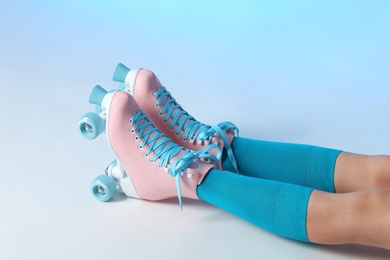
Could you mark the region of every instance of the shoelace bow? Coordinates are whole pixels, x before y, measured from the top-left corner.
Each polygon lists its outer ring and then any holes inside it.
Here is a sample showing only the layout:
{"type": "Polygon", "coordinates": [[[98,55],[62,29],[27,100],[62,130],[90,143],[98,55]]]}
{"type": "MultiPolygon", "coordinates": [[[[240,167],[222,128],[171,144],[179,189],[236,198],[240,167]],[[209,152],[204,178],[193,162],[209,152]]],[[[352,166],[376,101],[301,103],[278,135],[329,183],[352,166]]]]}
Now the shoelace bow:
{"type": "Polygon", "coordinates": [[[134,125],[131,131],[133,132],[137,132],[136,139],[142,139],[139,148],[143,148],[146,144],[148,147],[144,155],[149,156],[153,151],[154,155],[150,160],[152,162],[158,161],[158,167],[164,167],[164,171],[169,171],[169,174],[176,179],[176,186],[181,210],[182,208],[182,202],[180,182],[180,178],[194,161],[196,158],[204,158],[213,161],[218,166],[218,162],[222,154],[221,148],[215,144],[210,145],[198,151],[193,151],[184,148],[175,143],[158,130],[148,118],[146,114],[144,114],[142,110],[139,110],[130,120],[134,125]],[[170,160],[178,154],[178,153],[184,149],[184,154],[178,159],[174,161],[169,165],[170,160]],[[213,149],[217,149],[217,157],[207,152],[213,149]]]}
{"type": "Polygon", "coordinates": [[[162,105],[162,109],[160,111],[161,116],[165,114],[164,123],[171,119],[170,130],[177,126],[175,134],[179,135],[182,130],[184,132],[183,139],[185,141],[190,139],[191,144],[197,140],[200,143],[204,141],[208,145],[215,133],[222,139],[229,159],[232,165],[238,174],[238,166],[233,151],[224,131],[229,130],[234,131],[238,137],[239,129],[232,123],[228,121],[211,126],[203,124],[187,113],[176,101],[166,89],[164,86],[157,90],[153,95],[157,100],[155,107],[162,105]]]}

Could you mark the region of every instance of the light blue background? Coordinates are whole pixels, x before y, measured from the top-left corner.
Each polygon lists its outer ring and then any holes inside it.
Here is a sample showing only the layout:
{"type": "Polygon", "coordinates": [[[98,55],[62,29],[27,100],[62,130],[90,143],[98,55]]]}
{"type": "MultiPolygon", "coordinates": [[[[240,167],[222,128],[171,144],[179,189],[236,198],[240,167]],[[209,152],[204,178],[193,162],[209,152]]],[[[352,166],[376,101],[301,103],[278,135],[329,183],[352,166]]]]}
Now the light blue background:
{"type": "Polygon", "coordinates": [[[94,108],[87,103],[90,90],[97,83],[108,89],[117,87],[111,80],[113,69],[119,61],[132,68],[142,67],[153,70],[184,108],[199,120],[209,124],[230,120],[240,128],[241,136],[269,140],[312,144],[371,154],[390,154],[390,61],[390,1],[385,1],[177,1],[0,1],[0,81],[2,118],[0,139],[2,170],[0,181],[2,187],[0,221],[0,259],[80,259],[94,253],[94,259],[105,259],[109,256],[148,259],[162,255],[175,259],[180,256],[192,260],[205,254],[223,259],[243,258],[302,259],[355,259],[360,255],[366,258],[384,259],[386,252],[362,247],[312,247],[273,236],[205,203],[185,201],[184,212],[179,212],[176,200],[160,203],[151,203],[122,198],[115,203],[98,203],[88,193],[89,182],[102,171],[112,157],[103,137],[92,142],[85,140],[78,134],[76,125],[79,117],[94,108]]]}

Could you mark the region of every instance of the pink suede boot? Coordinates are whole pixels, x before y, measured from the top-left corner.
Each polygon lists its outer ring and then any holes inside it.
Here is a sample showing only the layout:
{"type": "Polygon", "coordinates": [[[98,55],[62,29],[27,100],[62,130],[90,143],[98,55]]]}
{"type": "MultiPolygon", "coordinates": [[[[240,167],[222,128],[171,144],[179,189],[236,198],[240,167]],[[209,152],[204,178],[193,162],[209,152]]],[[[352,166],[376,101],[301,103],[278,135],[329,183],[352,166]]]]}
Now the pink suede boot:
{"type": "Polygon", "coordinates": [[[207,125],[200,122],[190,115],[181,107],[167,90],[161,84],[156,76],[150,70],[139,69],[131,70],[120,63],[115,70],[113,80],[123,83],[121,89],[131,94],[135,99],[141,108],[145,111],[160,130],[178,144],[192,150],[199,150],[212,143],[218,144],[221,148],[225,148],[229,159],[234,168],[238,171],[237,163],[230,145],[235,135],[238,134],[238,128],[230,122],[225,122],[212,126],[207,125]]]}

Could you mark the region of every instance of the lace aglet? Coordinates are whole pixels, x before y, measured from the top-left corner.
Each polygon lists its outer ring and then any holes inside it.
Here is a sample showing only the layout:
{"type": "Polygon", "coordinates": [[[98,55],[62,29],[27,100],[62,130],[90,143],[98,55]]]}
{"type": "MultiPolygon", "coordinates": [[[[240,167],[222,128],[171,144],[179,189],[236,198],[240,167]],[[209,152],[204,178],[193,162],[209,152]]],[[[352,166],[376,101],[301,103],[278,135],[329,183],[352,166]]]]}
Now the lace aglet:
{"type": "Polygon", "coordinates": [[[182,201],[181,191],[180,184],[180,175],[177,175],[176,178],[176,183],[178,194],[178,198],[180,206],[180,210],[182,211],[183,210],[182,201]]]}

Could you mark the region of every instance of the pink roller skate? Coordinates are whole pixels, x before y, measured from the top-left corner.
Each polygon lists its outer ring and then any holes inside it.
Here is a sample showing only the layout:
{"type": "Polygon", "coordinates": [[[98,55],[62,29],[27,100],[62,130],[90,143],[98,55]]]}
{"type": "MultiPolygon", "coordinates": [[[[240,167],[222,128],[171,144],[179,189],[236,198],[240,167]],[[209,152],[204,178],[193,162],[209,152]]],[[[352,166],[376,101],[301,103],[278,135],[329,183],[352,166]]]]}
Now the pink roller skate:
{"type": "Polygon", "coordinates": [[[196,188],[207,173],[214,165],[205,163],[198,158],[210,160],[217,163],[221,153],[221,149],[216,144],[208,146],[196,152],[184,148],[175,143],[158,130],[139,107],[132,96],[122,91],[107,92],[98,86],[91,92],[90,102],[96,104],[100,109],[100,113],[88,113],[79,122],[80,131],[89,139],[94,138],[105,130],[109,145],[115,155],[116,159],[106,170],[106,175],[99,176],[91,185],[91,189],[96,198],[102,201],[108,201],[115,193],[117,188],[130,197],[155,201],[177,196],[182,206],[181,197],[197,199],[196,188]],[[216,156],[207,152],[215,150],[216,156]]]}
{"type": "Polygon", "coordinates": [[[140,69],[131,70],[120,63],[117,67],[113,76],[113,80],[121,83],[120,88],[133,96],[141,108],[145,111],[160,130],[178,144],[192,150],[199,150],[205,147],[211,143],[216,143],[222,148],[226,149],[229,159],[238,173],[237,163],[230,145],[235,135],[238,135],[238,128],[230,122],[225,122],[212,126],[206,125],[198,121],[184,110],[161,84],[158,79],[151,71],[140,69]]]}

